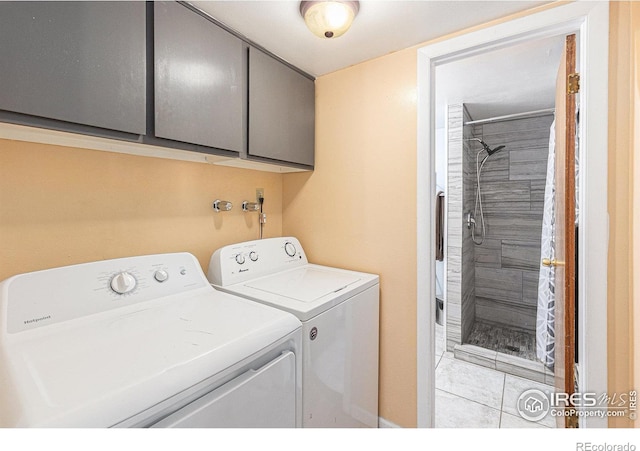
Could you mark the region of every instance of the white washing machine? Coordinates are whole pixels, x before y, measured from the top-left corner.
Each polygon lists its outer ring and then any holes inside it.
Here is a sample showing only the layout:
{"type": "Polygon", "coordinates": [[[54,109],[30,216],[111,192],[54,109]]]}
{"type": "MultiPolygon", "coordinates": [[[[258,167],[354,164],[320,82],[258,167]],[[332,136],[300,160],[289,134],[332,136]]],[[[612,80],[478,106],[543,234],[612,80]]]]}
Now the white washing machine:
{"type": "Polygon", "coordinates": [[[379,277],[376,275],[310,264],[297,238],[288,237],[251,241],[223,247],[212,254],[208,274],[209,280],[217,289],[290,312],[302,320],[303,398],[303,427],[378,427],[379,301],[379,277]]]}
{"type": "Polygon", "coordinates": [[[301,322],[291,314],[214,290],[207,280],[197,260],[191,254],[179,253],[115,259],[17,275],[0,283],[0,427],[299,427],[301,406],[301,322]]]}

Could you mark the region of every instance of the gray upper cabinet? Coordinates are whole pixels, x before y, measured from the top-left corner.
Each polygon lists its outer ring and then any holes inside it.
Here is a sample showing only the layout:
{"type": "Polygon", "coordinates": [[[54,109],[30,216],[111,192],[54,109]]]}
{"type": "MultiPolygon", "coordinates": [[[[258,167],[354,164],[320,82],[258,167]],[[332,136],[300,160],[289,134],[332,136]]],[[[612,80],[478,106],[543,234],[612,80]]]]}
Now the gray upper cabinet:
{"type": "Polygon", "coordinates": [[[0,1],[0,121],[131,141],[140,143],[257,161],[271,165],[310,169],[314,166],[315,88],[313,79],[260,49],[186,3],[130,1],[0,1]]]}
{"type": "Polygon", "coordinates": [[[250,46],[249,57],[249,131],[248,156],[258,157],[310,166],[314,165],[314,144],[315,90],[314,81],[257,49],[250,46]]]}
{"type": "Polygon", "coordinates": [[[158,137],[238,152],[245,150],[246,122],[246,66],[245,43],[193,11],[180,4],[171,2],[155,2],[154,7],[155,109],[155,135],[158,137]]]}
{"type": "Polygon", "coordinates": [[[146,8],[144,2],[46,2],[0,2],[0,110],[130,133],[143,134],[146,130],[146,8]]]}

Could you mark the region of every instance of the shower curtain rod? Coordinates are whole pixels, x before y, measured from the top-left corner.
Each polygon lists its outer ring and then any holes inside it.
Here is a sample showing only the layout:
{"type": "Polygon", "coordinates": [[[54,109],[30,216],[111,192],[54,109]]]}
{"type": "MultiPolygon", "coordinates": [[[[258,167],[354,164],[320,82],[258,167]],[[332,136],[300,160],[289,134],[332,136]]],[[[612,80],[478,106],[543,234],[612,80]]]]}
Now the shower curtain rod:
{"type": "Polygon", "coordinates": [[[544,109],[526,112],[499,116],[491,118],[476,120],[469,121],[464,123],[464,125],[477,125],[487,123],[512,120],[526,118],[542,116],[550,114],[555,112],[555,108],[547,108],[549,109],[544,109]]]}

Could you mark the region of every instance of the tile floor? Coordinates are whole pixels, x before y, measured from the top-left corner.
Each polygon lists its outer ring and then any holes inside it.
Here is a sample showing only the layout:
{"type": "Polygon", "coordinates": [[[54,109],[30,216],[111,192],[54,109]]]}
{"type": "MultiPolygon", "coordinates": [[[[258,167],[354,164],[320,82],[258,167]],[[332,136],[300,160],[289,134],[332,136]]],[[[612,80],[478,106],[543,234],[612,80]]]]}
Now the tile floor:
{"type": "Polygon", "coordinates": [[[520,417],[516,409],[516,401],[523,391],[534,388],[549,392],[553,387],[492,369],[455,359],[453,353],[444,351],[444,341],[441,326],[436,326],[436,412],[435,427],[446,428],[554,428],[554,418],[549,415],[536,423],[530,422],[520,417]]]}

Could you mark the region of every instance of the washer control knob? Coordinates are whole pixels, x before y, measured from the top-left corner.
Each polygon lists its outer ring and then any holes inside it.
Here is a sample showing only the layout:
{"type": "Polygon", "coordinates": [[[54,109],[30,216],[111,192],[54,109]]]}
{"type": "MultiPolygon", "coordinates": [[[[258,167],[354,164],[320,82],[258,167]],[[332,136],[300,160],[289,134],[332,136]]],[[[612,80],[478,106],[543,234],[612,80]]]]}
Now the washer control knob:
{"type": "Polygon", "coordinates": [[[288,256],[293,257],[295,256],[297,251],[294,245],[290,242],[286,242],[284,246],[285,251],[288,256]]]}
{"type": "Polygon", "coordinates": [[[110,283],[111,289],[115,292],[119,294],[125,294],[130,292],[134,290],[137,284],[137,282],[133,275],[125,271],[117,274],[112,278],[110,283]]]}
{"type": "Polygon", "coordinates": [[[249,255],[250,260],[254,262],[258,260],[258,255],[255,251],[251,251],[249,255]]]}
{"type": "Polygon", "coordinates": [[[237,254],[235,257],[236,262],[241,265],[245,263],[245,257],[241,254],[237,254]]]}
{"type": "Polygon", "coordinates": [[[169,277],[168,272],[165,270],[157,270],[154,274],[154,279],[159,282],[161,283],[166,281],[169,277]]]}

